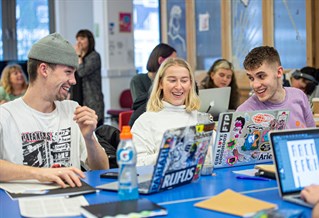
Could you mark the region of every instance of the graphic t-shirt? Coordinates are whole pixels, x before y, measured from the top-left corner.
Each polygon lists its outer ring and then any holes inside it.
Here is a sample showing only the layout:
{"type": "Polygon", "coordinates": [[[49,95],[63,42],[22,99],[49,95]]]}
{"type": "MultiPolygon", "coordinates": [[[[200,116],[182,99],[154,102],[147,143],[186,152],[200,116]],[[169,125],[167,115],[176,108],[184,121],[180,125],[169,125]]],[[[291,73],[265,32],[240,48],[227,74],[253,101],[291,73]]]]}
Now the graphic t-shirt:
{"type": "Polygon", "coordinates": [[[35,110],[25,104],[21,97],[18,99],[0,106],[0,158],[14,163],[38,167],[68,167],[72,166],[80,168],[80,160],[85,161],[87,154],[84,139],[78,126],[73,119],[74,113],[77,103],[72,101],[55,102],[56,108],[52,113],[42,113],[35,110]]]}

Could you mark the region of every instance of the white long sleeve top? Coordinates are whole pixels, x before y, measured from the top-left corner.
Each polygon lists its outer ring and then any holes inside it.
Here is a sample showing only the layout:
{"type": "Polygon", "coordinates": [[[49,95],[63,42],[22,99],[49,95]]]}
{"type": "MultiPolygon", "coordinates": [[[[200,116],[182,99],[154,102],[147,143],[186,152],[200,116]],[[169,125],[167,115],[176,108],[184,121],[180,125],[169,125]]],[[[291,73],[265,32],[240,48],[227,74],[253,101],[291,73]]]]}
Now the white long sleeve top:
{"type": "Polygon", "coordinates": [[[174,128],[193,125],[197,125],[197,111],[187,112],[185,109],[185,105],[179,106],[175,106],[170,104],[164,101],[164,107],[161,111],[157,112],[146,112],[141,115],[135,122],[133,126],[131,131],[133,135],[133,142],[135,146],[137,153],[137,166],[150,165],[154,165],[156,161],[159,151],[160,144],[161,144],[164,132],[169,129],[174,128]]]}

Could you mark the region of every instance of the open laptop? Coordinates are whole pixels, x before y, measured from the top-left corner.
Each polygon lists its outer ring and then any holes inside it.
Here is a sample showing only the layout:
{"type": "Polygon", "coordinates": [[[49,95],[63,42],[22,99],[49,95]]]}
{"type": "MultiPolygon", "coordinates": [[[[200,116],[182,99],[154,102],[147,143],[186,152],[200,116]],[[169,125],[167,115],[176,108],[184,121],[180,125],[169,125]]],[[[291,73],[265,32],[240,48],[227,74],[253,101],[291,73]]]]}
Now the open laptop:
{"type": "MultiPolygon", "coordinates": [[[[170,189],[174,187],[190,183],[196,181],[200,178],[202,166],[203,166],[208,148],[211,141],[214,127],[214,123],[210,124],[201,124],[196,126],[192,126],[170,129],[164,133],[158,156],[157,161],[152,171],[147,175],[140,175],[138,178],[138,189],[140,194],[149,194],[170,189]]],[[[116,182],[104,184],[96,187],[99,189],[118,191],[118,182],[116,182]]]]}
{"type": "Polygon", "coordinates": [[[238,112],[228,112],[220,114],[218,125],[218,129],[213,154],[214,168],[218,168],[252,164],[268,162],[272,162],[272,155],[269,143],[268,134],[269,130],[284,129],[288,120],[289,114],[289,110],[266,110],[262,111],[238,112]]]}
{"type": "Polygon", "coordinates": [[[231,89],[230,87],[224,87],[222,88],[201,89],[199,91],[199,97],[201,102],[201,106],[199,110],[201,112],[209,113],[213,115],[215,121],[216,120],[218,119],[220,113],[228,111],[230,97],[231,89]]]}
{"type": "Polygon", "coordinates": [[[310,128],[308,129],[299,129],[279,131],[269,131],[270,144],[272,148],[276,170],[276,176],[280,195],[284,200],[312,208],[312,205],[308,204],[300,198],[300,191],[306,186],[313,184],[319,184],[319,129],[310,128]]]}

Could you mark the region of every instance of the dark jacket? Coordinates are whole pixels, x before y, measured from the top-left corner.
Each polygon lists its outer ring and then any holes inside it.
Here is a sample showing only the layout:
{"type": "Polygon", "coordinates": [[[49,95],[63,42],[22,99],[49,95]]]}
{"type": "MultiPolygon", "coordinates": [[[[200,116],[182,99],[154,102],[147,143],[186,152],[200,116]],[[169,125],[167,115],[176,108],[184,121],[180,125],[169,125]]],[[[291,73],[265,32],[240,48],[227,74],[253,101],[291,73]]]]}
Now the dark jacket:
{"type": "Polygon", "coordinates": [[[76,73],[81,78],[82,84],[82,89],[83,105],[89,107],[95,111],[98,117],[99,122],[104,121],[104,100],[102,90],[101,67],[101,62],[100,55],[95,51],[93,51],[85,57],[82,64],[80,64],[78,69],[76,73]]]}

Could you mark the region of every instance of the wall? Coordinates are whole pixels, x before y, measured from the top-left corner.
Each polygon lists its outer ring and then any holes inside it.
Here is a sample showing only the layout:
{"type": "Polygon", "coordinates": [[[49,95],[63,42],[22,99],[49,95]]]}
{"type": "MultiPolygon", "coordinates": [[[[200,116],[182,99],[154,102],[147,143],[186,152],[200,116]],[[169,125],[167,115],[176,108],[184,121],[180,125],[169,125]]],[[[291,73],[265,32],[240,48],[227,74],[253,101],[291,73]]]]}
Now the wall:
{"type": "Polygon", "coordinates": [[[115,108],[119,108],[119,96],[123,89],[129,88],[129,84],[131,77],[135,74],[134,59],[134,41],[133,28],[131,33],[119,33],[118,28],[119,12],[127,12],[132,13],[133,9],[133,5],[132,1],[120,0],[55,0],[56,22],[56,31],[60,33],[73,44],[75,43],[75,35],[79,29],[89,29],[94,33],[96,42],[96,50],[100,53],[102,62],[102,88],[104,96],[105,109],[115,108]],[[109,31],[108,26],[110,22],[114,23],[113,35],[109,35],[109,31]]]}
{"type": "Polygon", "coordinates": [[[88,29],[93,31],[93,23],[94,25],[93,16],[93,2],[86,0],[56,0],[55,5],[56,21],[55,19],[56,27],[56,31],[63,35],[63,36],[73,44],[76,42],[75,36],[79,29],[88,29]]]}

